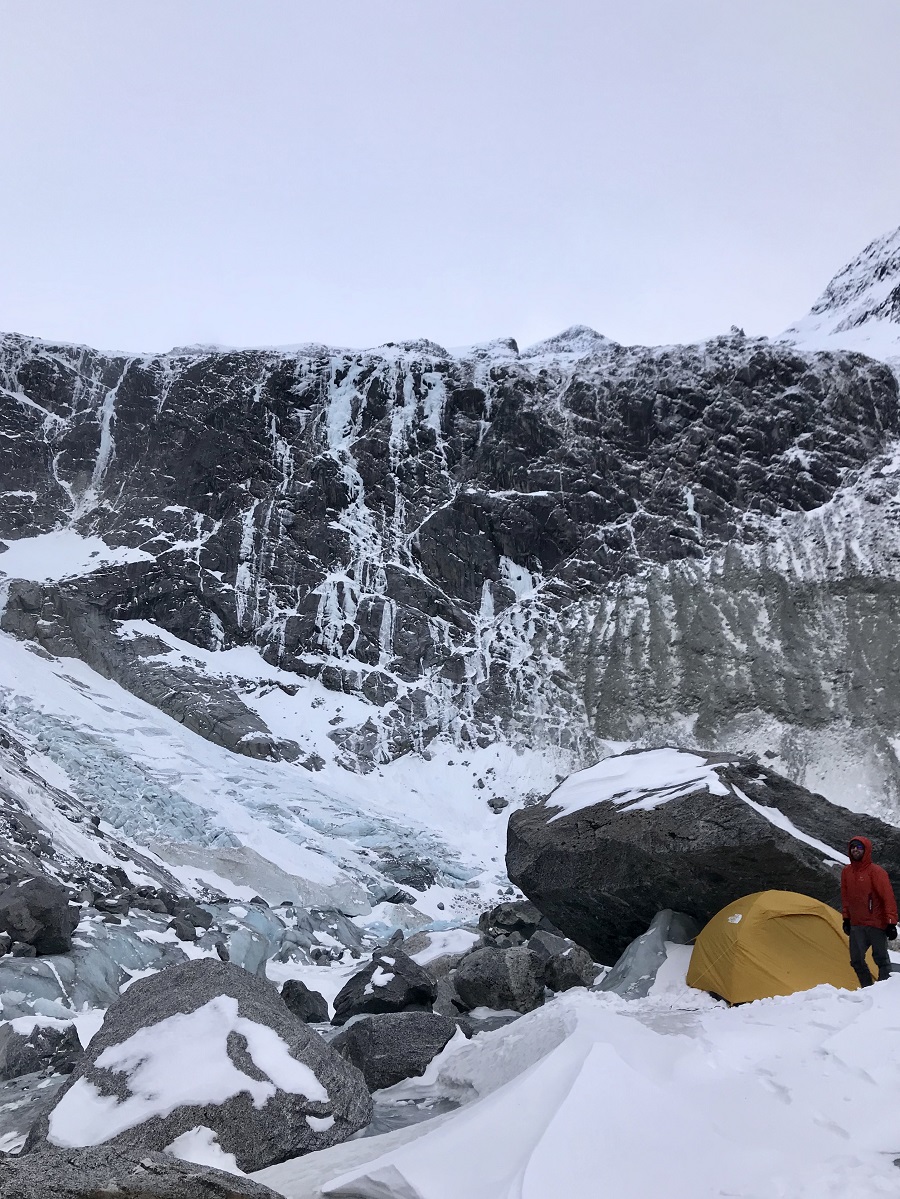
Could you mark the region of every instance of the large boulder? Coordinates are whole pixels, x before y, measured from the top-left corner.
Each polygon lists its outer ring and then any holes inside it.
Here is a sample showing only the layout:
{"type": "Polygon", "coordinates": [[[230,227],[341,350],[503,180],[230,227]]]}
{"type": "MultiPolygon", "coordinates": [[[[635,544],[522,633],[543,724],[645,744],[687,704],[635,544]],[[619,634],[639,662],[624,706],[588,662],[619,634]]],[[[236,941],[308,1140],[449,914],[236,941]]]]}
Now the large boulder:
{"type": "Polygon", "coordinates": [[[249,1172],[341,1142],[370,1121],[371,1103],[362,1075],[287,1009],[274,987],[230,963],[203,959],[167,969],[133,984],[109,1010],[103,1025],[50,1111],[30,1132],[26,1152],[45,1144],[62,1149],[109,1145],[124,1152],[162,1151],[196,1128],[211,1129],[224,1153],[234,1155],[238,1168],[249,1172]]]}
{"type": "Polygon", "coordinates": [[[454,1020],[432,1012],[401,1012],[364,1017],[355,1021],[330,1041],[331,1046],[361,1071],[371,1092],[388,1087],[407,1078],[421,1076],[432,1059],[443,1049],[456,1033],[457,1026],[454,1020]]]}
{"type": "Polygon", "coordinates": [[[394,946],[374,954],[369,964],[350,978],[335,998],[333,1023],[340,1026],[355,1015],[412,1010],[431,1010],[437,994],[436,985],[426,972],[405,953],[394,946]]]}
{"type": "Polygon", "coordinates": [[[21,1157],[0,1157],[0,1194],[5,1199],[104,1199],[115,1196],[121,1199],[278,1199],[276,1192],[248,1178],[205,1166],[188,1163],[168,1154],[153,1153],[123,1154],[106,1146],[75,1150],[46,1150],[21,1157]]]}
{"type": "Polygon", "coordinates": [[[13,940],[33,946],[39,955],[68,953],[72,947],[72,936],[79,920],[79,908],[70,903],[70,894],[62,885],[42,876],[32,876],[14,882],[0,892],[0,931],[6,932],[13,940]]]}
{"type": "Polygon", "coordinates": [[[526,1013],[542,1005],[544,1001],[544,965],[540,957],[527,948],[519,946],[505,949],[488,947],[474,951],[463,960],[453,976],[453,982],[466,1011],[484,1007],[500,1011],[509,1010],[526,1013]]]}
{"type": "Polygon", "coordinates": [[[798,890],[835,906],[839,901],[839,876],[848,840],[856,832],[872,839],[876,858],[900,884],[900,830],[873,817],[853,813],[793,783],[745,756],[665,748],[614,756],[569,777],[541,803],[518,810],[509,821],[507,859],[508,875],[558,927],[599,961],[612,963],[649,924],[658,911],[668,908],[685,913],[702,925],[722,907],[745,894],[768,889],[798,890]]]}

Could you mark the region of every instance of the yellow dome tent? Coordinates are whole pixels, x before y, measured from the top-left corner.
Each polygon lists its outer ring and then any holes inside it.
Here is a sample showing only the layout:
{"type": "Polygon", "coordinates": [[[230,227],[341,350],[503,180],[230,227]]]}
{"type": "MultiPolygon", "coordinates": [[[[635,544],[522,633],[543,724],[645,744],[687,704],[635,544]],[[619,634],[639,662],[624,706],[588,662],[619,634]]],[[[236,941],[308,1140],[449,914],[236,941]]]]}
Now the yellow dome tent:
{"type": "MultiPolygon", "coordinates": [[[[773,889],[748,895],[723,908],[708,922],[695,941],[686,980],[689,985],[717,995],[734,1004],[806,990],[823,983],[850,990],[859,989],[859,982],[850,965],[848,938],[843,934],[841,913],[806,895],[773,889]]],[[[877,973],[870,959],[870,970],[877,973]]]]}

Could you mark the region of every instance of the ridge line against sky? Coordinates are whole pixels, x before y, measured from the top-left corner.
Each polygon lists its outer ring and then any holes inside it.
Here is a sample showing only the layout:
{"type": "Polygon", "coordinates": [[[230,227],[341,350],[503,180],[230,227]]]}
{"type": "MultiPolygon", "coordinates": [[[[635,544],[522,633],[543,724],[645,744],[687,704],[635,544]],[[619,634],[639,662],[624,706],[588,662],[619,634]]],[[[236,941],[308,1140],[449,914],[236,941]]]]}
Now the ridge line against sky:
{"type": "Polygon", "coordinates": [[[0,32],[7,54],[0,86],[0,123],[8,172],[0,200],[0,329],[111,350],[162,351],[185,344],[370,346],[422,337],[453,347],[511,335],[524,347],[580,323],[628,345],[693,342],[740,325],[750,334],[776,334],[806,313],[833,274],[874,238],[900,224],[900,71],[900,5],[894,0],[794,0],[787,6],[774,0],[644,0],[632,5],[592,0],[464,0],[424,6],[420,0],[348,0],[328,8],[302,0],[133,0],[126,7],[109,0],[45,0],[33,6],[0,0],[0,32]]]}

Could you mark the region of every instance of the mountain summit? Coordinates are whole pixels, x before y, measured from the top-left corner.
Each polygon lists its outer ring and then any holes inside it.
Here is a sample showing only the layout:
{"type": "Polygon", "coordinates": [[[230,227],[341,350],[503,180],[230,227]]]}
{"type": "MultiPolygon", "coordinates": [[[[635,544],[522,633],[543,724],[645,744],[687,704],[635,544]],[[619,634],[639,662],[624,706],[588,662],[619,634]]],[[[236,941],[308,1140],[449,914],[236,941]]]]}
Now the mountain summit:
{"type": "Polygon", "coordinates": [[[900,228],[873,240],[862,252],[835,275],[808,314],[785,331],[783,336],[808,349],[839,349],[855,351],[900,364],[900,228]]]}

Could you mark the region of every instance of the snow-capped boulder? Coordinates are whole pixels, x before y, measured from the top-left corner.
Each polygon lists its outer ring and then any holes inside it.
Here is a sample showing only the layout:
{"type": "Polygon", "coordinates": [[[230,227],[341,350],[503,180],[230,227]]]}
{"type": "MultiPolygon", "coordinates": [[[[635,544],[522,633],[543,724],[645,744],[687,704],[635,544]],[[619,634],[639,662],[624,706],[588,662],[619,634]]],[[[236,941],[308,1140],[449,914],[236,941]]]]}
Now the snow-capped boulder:
{"type": "Polygon", "coordinates": [[[60,884],[44,876],[33,876],[14,881],[0,892],[0,929],[17,941],[34,946],[37,953],[42,955],[66,953],[72,949],[72,935],[78,923],[79,909],[70,903],[70,893],[60,884]]]}
{"type": "Polygon", "coordinates": [[[431,1010],[437,993],[435,983],[421,967],[397,947],[392,946],[387,949],[376,952],[366,966],[351,977],[335,997],[333,1023],[340,1026],[355,1015],[412,1010],[431,1010]]]}
{"type": "Polygon", "coordinates": [[[240,1170],[251,1171],[340,1142],[368,1123],[372,1108],[362,1075],[290,1013],[272,985],[230,964],[204,958],[137,981],[109,1010],[103,1025],[51,1110],[30,1133],[26,1150],[45,1144],[64,1150],[107,1145],[126,1151],[165,1150],[198,1128],[211,1129],[222,1152],[233,1155],[240,1170]]]}
{"type": "Polygon", "coordinates": [[[331,1046],[361,1071],[371,1092],[388,1087],[406,1078],[421,1076],[432,1059],[443,1049],[456,1033],[457,1026],[453,1019],[431,1012],[397,1012],[364,1017],[357,1020],[331,1040],[331,1046]]]}
{"type": "Polygon", "coordinates": [[[56,1073],[70,1073],[83,1051],[74,1023],[37,1019],[29,1025],[25,1020],[0,1024],[0,1081],[10,1080],[31,1073],[49,1069],[56,1073]]]}
{"type": "Polygon", "coordinates": [[[483,944],[483,936],[473,928],[459,927],[442,931],[431,930],[416,932],[403,942],[403,951],[437,983],[446,976],[470,953],[483,944]]]}
{"type": "Polygon", "coordinates": [[[453,982],[466,1011],[484,1007],[500,1011],[511,1010],[526,1013],[544,1003],[543,963],[538,955],[522,946],[503,949],[488,947],[474,951],[463,960],[453,976],[453,982]]]}
{"type": "Polygon", "coordinates": [[[228,1171],[226,1155],[220,1153],[224,1169],[182,1160],[170,1154],[153,1152],[125,1153],[103,1146],[89,1149],[47,1150],[19,1157],[0,1157],[0,1194],[5,1199],[97,1199],[115,1195],[123,1199],[278,1199],[278,1194],[262,1184],[228,1171]]]}
{"type": "Polygon", "coordinates": [[[314,1023],[327,1022],[329,1018],[328,1004],[324,997],[318,992],[309,988],[300,979],[288,979],[281,988],[281,996],[286,1005],[293,1014],[306,1023],[314,1023]]]}
{"type": "Polygon", "coordinates": [[[690,944],[700,931],[699,925],[688,916],[665,909],[655,916],[648,930],[633,941],[626,949],[610,971],[597,986],[598,990],[609,991],[629,999],[643,998],[650,992],[658,972],[667,957],[667,943],[682,945],[690,944]]]}
{"type": "Polygon", "coordinates": [[[507,868],[511,879],[571,938],[588,950],[596,961],[613,962],[663,908],[684,912],[702,924],[725,905],[742,895],[769,888],[801,891],[830,904],[839,902],[839,873],[848,839],[857,831],[872,838],[877,859],[900,884],[900,830],[871,817],[849,812],[743,756],[664,748],[616,755],[569,777],[541,803],[515,812],[508,826],[507,868]]]}

